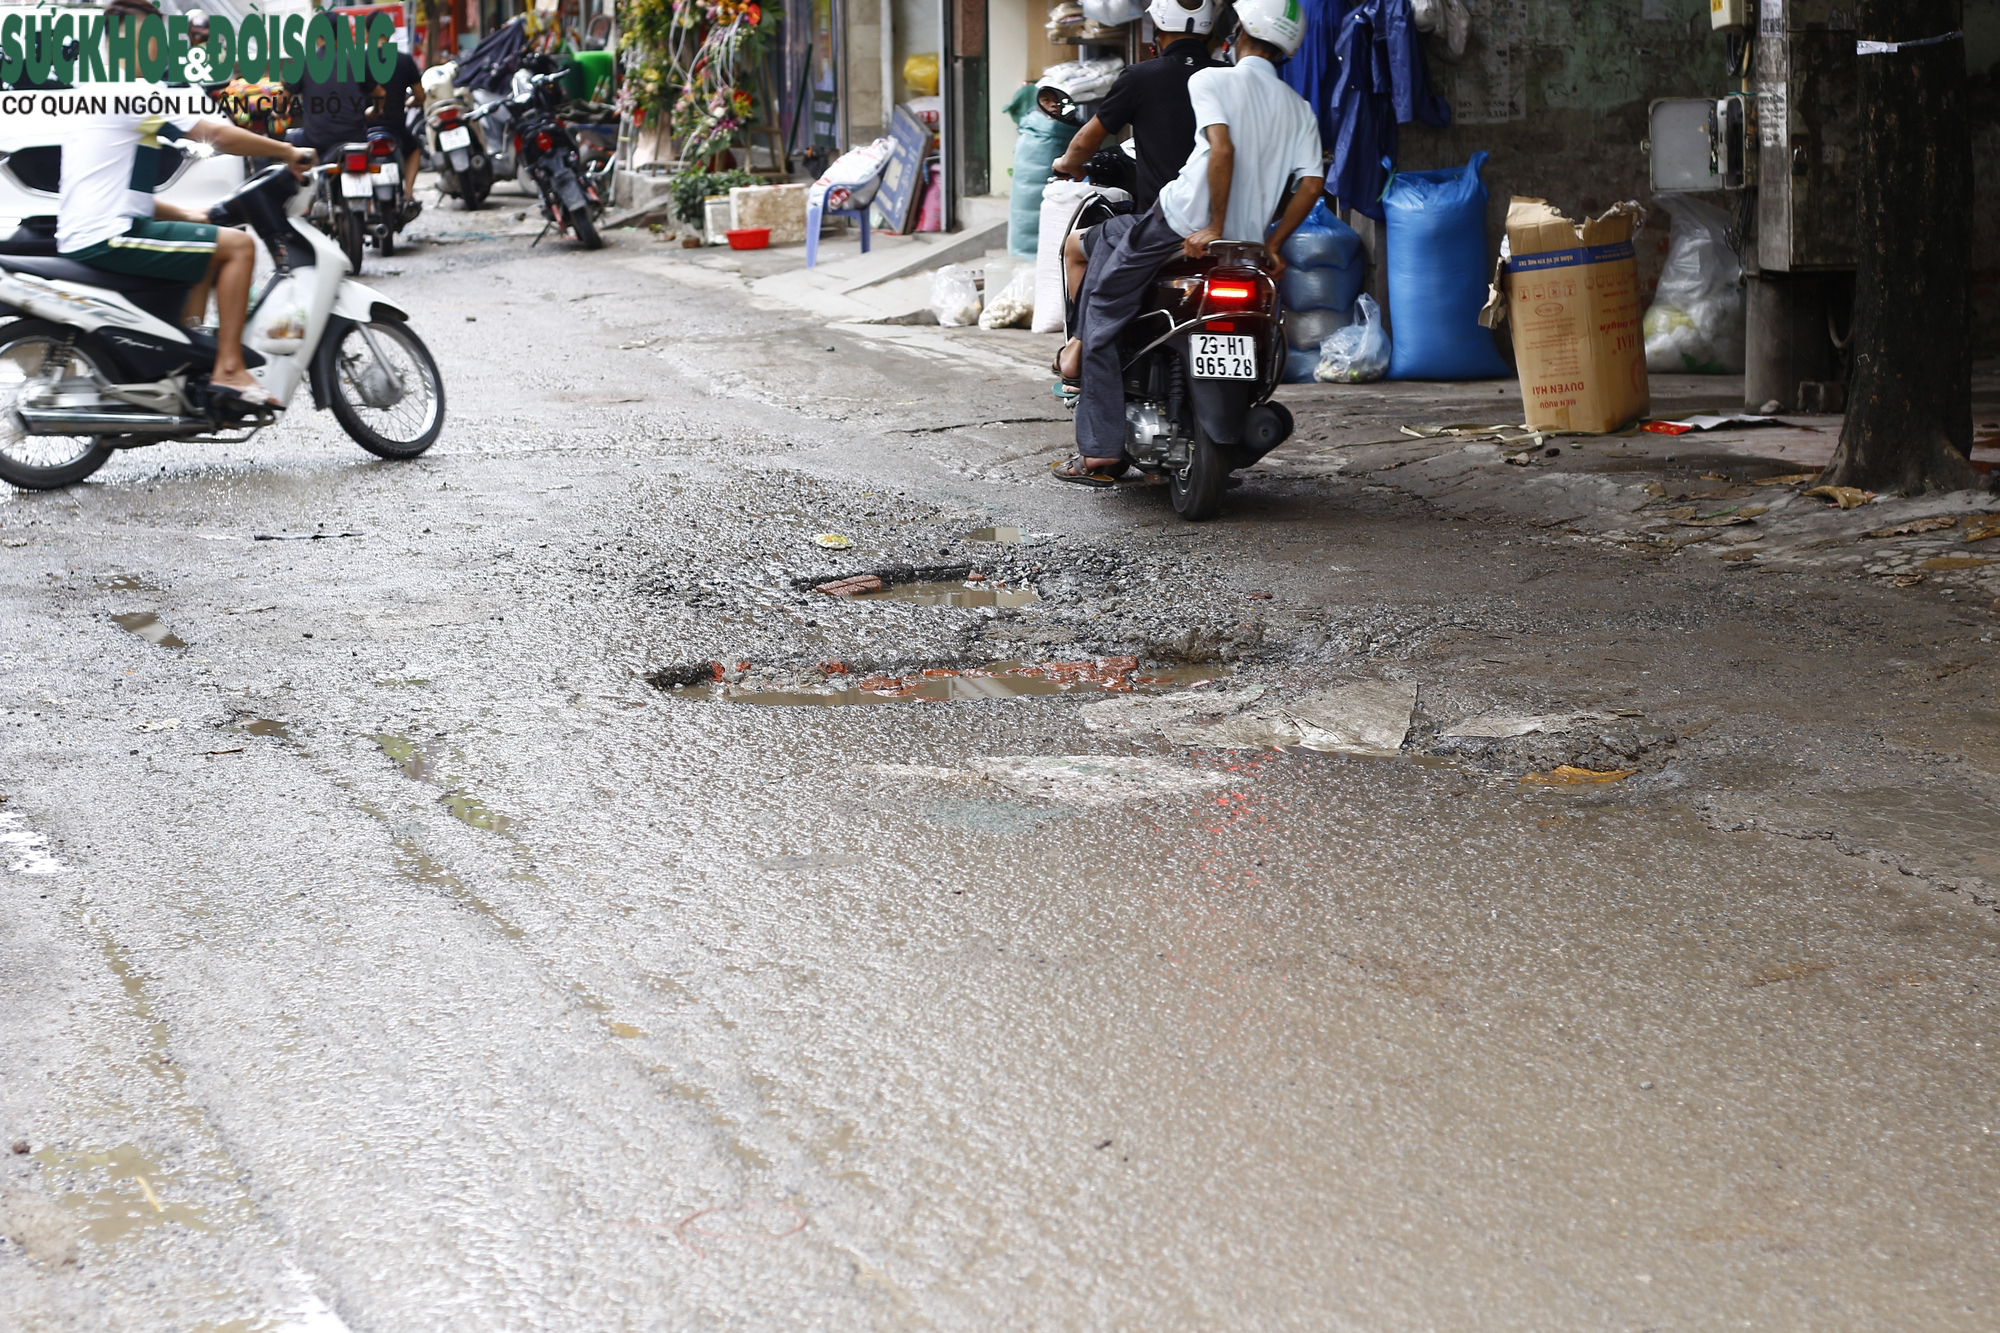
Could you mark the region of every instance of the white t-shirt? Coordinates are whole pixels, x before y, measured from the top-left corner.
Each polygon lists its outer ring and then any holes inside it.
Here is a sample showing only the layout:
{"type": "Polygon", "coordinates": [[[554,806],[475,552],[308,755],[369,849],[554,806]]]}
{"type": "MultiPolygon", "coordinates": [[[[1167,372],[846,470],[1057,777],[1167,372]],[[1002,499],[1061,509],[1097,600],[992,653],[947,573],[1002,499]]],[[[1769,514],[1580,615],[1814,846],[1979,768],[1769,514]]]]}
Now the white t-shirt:
{"type": "Polygon", "coordinates": [[[125,233],[134,218],[153,218],[160,146],[186,137],[201,117],[116,112],[75,117],[67,127],[63,140],[57,234],[58,252],[70,253],[125,233]]]}
{"type": "Polygon", "coordinates": [[[1177,177],[1166,185],[1158,198],[1166,221],[1184,237],[1210,225],[1211,201],[1207,177],[1211,152],[1205,129],[1218,123],[1228,128],[1234,152],[1232,183],[1222,239],[1261,242],[1276,210],[1295,180],[1324,175],[1317,120],[1307,102],[1278,78],[1274,65],[1259,57],[1246,57],[1234,65],[1199,70],[1189,79],[1188,92],[1196,117],[1195,149],[1177,177]]]}

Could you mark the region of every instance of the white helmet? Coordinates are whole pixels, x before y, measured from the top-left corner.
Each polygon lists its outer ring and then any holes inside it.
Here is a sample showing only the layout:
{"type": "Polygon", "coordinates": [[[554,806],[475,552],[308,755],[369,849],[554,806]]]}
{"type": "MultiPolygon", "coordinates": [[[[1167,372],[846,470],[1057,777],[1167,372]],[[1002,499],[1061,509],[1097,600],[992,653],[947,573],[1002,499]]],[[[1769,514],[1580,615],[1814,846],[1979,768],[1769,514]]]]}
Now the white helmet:
{"type": "Polygon", "coordinates": [[[1298,0],[1236,0],[1236,14],[1242,29],[1254,38],[1279,48],[1287,58],[1296,51],[1302,40],[1305,27],[1305,18],[1298,0]]]}
{"type": "Polygon", "coordinates": [[[1207,34],[1213,29],[1219,7],[1217,0],[1151,0],[1147,12],[1157,32],[1164,35],[1207,34]]]}

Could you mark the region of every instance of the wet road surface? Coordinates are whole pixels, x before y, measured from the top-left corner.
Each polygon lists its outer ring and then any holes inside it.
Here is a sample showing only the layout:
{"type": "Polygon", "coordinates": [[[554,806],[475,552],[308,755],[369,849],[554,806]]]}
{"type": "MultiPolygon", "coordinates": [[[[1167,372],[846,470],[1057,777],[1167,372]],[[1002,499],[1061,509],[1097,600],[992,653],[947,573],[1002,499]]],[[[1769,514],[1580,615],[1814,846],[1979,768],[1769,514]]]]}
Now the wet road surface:
{"type": "Polygon", "coordinates": [[[1798,572],[1741,575],[1634,556],[1517,521],[1463,521],[1402,491],[1335,475],[1249,479],[1218,525],[1180,526],[1157,492],[1076,492],[1039,479],[1065,429],[1032,368],[1043,344],[892,327],[830,329],[748,300],[735,277],[625,236],[596,256],[476,239],[415,249],[385,278],[445,367],[450,418],[442,443],[416,464],[377,463],[308,411],[247,448],[138,451],[66,494],[0,497],[0,1175],[0,1324],[53,1329],[1993,1328],[1998,872],[1989,613],[1798,572]],[[1370,679],[1417,687],[1403,757],[1187,745],[1084,713],[1150,671],[1137,695],[1263,686],[1273,699],[1370,679]],[[989,662],[1041,664],[1052,692],[841,707],[763,706],[743,696],[950,680],[977,696],[989,662]],[[1034,589],[1034,600],[833,598],[817,584],[870,571],[963,589],[1034,589]],[[1596,714],[1579,732],[1479,741],[1446,733],[1491,711],[1596,714]],[[1622,781],[1523,782],[1568,765],[1622,781]]]}

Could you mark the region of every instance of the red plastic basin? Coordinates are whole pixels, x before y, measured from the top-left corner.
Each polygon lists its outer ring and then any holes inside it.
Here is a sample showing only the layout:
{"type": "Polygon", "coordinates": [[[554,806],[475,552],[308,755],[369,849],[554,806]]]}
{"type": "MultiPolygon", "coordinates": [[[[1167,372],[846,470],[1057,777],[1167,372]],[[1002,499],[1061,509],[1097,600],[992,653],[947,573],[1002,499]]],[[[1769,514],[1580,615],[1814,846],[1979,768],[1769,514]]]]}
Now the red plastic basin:
{"type": "Polygon", "coordinates": [[[736,250],[754,250],[768,247],[771,229],[767,227],[733,229],[726,231],[725,235],[730,248],[736,250]]]}

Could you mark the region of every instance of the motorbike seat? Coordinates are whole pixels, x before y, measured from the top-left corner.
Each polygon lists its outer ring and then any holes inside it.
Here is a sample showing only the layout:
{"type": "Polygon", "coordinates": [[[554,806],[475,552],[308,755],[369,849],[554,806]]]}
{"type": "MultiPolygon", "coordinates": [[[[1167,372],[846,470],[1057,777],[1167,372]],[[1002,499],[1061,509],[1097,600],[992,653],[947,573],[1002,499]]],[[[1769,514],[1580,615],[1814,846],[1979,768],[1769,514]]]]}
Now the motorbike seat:
{"type": "Polygon", "coordinates": [[[79,283],[128,294],[148,294],[187,289],[190,284],[174,280],[117,273],[53,255],[21,255],[0,251],[0,267],[53,280],[79,283]]]}

